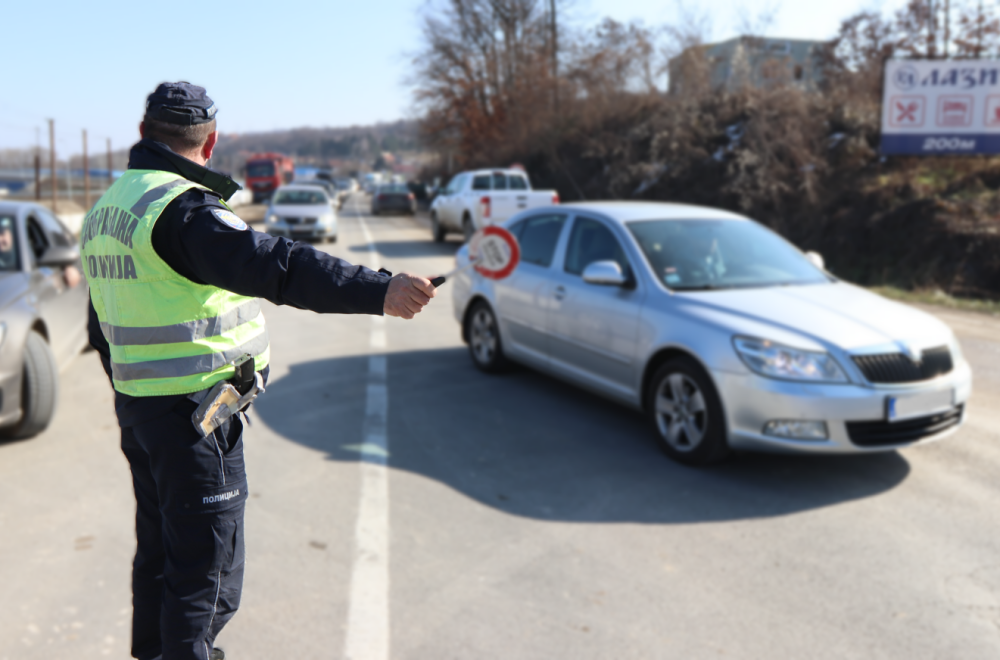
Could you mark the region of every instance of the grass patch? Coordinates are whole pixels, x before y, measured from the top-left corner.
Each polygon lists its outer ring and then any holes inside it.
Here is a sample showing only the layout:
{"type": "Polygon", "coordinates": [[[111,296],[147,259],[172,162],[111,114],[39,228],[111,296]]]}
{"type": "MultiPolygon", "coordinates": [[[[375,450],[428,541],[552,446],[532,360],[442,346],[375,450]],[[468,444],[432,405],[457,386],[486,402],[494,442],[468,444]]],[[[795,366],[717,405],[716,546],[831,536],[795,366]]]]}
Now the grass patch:
{"type": "Polygon", "coordinates": [[[904,302],[934,305],[955,309],[983,313],[1000,317],[1000,301],[964,298],[956,298],[939,290],[927,290],[909,291],[895,287],[886,286],[870,287],[873,292],[888,298],[904,302]]]}

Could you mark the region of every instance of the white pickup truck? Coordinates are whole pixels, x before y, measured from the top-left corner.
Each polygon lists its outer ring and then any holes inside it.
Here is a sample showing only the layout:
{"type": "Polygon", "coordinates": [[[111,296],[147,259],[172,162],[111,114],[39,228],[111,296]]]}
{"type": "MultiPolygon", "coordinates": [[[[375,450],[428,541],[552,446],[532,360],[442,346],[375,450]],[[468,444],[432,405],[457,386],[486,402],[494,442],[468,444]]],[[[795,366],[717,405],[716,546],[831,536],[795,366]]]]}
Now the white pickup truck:
{"type": "Polygon", "coordinates": [[[499,224],[523,210],[560,203],[557,191],[533,191],[525,171],[513,169],[486,169],[458,173],[431,204],[430,211],[433,238],[437,242],[442,242],[448,232],[462,232],[467,241],[477,229],[489,224],[499,224]]]}

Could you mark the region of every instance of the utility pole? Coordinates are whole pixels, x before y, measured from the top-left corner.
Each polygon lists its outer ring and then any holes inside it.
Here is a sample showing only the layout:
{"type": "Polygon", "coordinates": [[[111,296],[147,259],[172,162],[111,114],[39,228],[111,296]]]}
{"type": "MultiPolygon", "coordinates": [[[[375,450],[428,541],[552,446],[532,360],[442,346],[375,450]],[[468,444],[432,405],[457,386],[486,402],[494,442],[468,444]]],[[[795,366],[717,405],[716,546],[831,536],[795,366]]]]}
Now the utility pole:
{"type": "Polygon", "coordinates": [[[57,196],[56,173],[56,162],[54,136],[54,119],[48,119],[49,126],[50,148],[50,180],[51,186],[52,212],[54,215],[57,211],[57,196]]]}
{"type": "Polygon", "coordinates": [[[36,134],[36,147],[34,155],[35,181],[35,197],[36,201],[41,201],[41,178],[40,174],[41,166],[40,128],[36,126],[35,130],[36,134]]]}
{"type": "Polygon", "coordinates": [[[554,108],[556,115],[559,111],[558,69],[558,34],[557,23],[556,0],[550,0],[551,44],[552,71],[554,108]]]}
{"type": "Polygon", "coordinates": [[[111,139],[107,137],[107,158],[108,180],[108,187],[110,188],[113,183],[112,164],[112,158],[111,139]]]}
{"type": "Polygon", "coordinates": [[[83,129],[83,160],[84,182],[84,202],[85,212],[90,212],[90,184],[89,169],[88,148],[87,133],[86,129],[83,129]]]}

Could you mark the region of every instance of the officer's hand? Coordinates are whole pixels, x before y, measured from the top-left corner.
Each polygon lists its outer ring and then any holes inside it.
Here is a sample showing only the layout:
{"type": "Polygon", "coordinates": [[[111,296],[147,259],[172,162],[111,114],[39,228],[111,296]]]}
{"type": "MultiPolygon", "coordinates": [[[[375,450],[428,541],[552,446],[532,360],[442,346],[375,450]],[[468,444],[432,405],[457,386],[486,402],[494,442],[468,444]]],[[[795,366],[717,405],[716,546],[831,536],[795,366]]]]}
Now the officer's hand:
{"type": "Polygon", "coordinates": [[[400,273],[391,278],[385,299],[383,311],[385,315],[411,319],[436,295],[436,290],[428,279],[406,273],[400,273]]]}

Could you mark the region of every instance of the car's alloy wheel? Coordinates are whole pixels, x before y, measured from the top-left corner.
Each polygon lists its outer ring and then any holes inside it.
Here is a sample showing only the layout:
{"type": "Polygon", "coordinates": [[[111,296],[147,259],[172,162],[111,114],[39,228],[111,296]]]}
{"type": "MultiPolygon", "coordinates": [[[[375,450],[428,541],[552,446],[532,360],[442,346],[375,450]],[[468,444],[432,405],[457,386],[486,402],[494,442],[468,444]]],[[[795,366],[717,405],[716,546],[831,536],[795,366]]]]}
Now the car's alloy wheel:
{"type": "Polygon", "coordinates": [[[472,358],[477,367],[488,372],[498,372],[507,364],[503,354],[500,336],[495,316],[491,308],[485,303],[480,301],[476,303],[468,315],[466,333],[472,358]]]}
{"type": "Polygon", "coordinates": [[[713,384],[708,376],[697,362],[687,357],[677,357],[669,360],[658,369],[651,381],[647,396],[646,406],[661,446],[668,455],[681,462],[692,465],[702,465],[717,462],[725,458],[729,452],[721,403],[713,384]]]}

